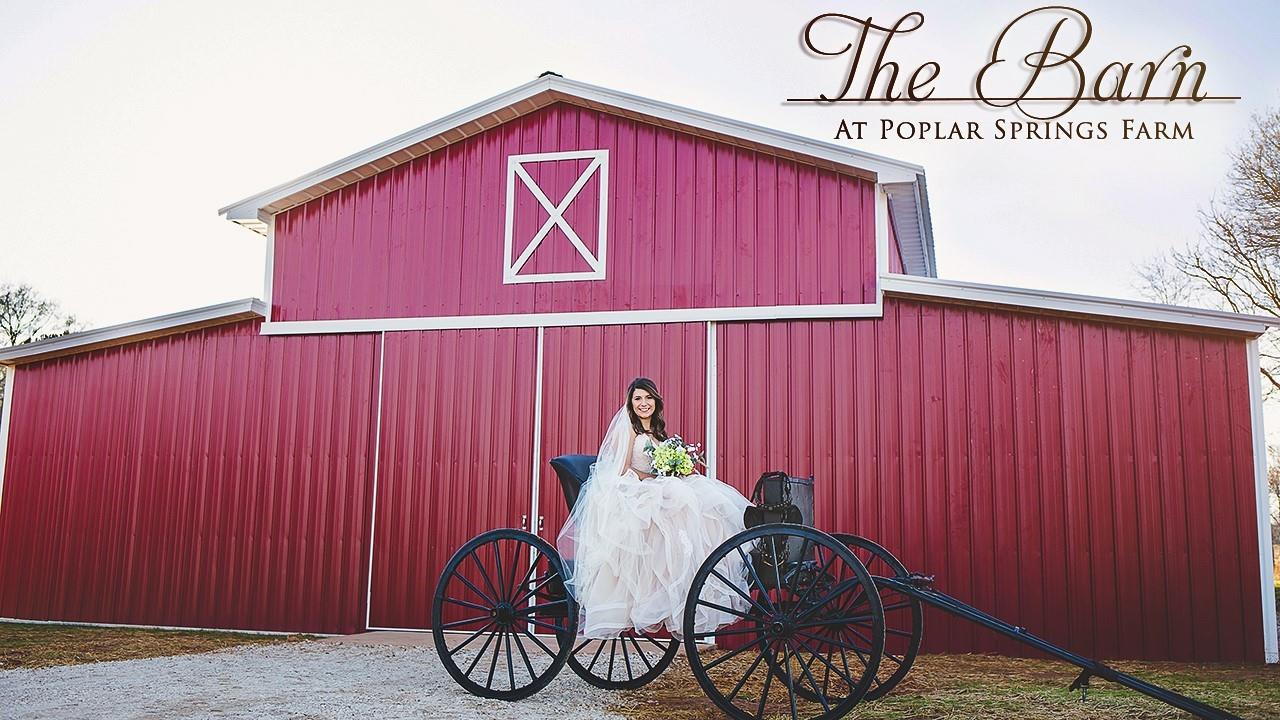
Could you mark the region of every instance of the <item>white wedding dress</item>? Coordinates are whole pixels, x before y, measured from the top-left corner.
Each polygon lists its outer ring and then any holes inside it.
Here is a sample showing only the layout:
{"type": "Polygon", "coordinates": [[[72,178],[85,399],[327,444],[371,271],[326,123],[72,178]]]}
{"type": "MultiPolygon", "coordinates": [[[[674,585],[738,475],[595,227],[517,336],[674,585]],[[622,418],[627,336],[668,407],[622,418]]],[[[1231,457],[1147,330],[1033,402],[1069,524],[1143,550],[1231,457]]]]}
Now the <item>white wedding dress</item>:
{"type": "MultiPolygon", "coordinates": [[[[644,450],[653,437],[633,432],[625,407],[615,415],[587,481],[557,538],[557,548],[565,563],[566,587],[579,604],[579,633],[590,638],[612,637],[629,628],[651,632],[664,627],[676,638],[683,638],[683,617],[687,596],[695,574],[713,550],[729,537],[744,529],[743,510],[752,503],[732,486],[700,474],[678,477],[642,477],[636,472],[653,473],[652,461],[644,450]]],[[[712,575],[704,585],[700,598],[744,613],[750,602],[712,575]]],[[[738,620],[739,616],[699,603],[695,615],[694,632],[709,631],[738,620]]],[[[745,566],[737,553],[731,553],[717,565],[717,570],[746,593],[745,566]]]]}

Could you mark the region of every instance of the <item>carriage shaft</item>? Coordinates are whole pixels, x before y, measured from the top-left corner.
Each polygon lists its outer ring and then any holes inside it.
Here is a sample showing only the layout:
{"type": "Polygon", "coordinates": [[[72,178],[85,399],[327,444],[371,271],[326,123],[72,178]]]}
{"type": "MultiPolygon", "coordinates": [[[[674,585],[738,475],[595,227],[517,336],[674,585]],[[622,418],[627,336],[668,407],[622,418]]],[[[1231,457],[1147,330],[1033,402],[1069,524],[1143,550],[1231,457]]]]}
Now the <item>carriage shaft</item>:
{"type": "Polygon", "coordinates": [[[1213,720],[1241,720],[1237,716],[1115,669],[1100,662],[1071,652],[1030,633],[1024,628],[1012,625],[944,593],[925,586],[926,579],[915,576],[904,578],[876,576],[874,580],[878,586],[886,587],[949,613],[980,625],[998,633],[1082,668],[1082,672],[1069,689],[1085,688],[1091,676],[1102,678],[1126,687],[1202,718],[1213,720]]]}

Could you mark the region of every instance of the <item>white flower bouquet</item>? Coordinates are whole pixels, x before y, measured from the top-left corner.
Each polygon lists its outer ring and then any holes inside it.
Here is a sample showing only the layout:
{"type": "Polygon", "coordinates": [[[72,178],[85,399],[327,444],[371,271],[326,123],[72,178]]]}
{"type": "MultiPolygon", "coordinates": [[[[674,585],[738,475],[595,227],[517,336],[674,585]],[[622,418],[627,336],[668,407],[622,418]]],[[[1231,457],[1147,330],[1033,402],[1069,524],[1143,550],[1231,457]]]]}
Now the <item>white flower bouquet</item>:
{"type": "Polygon", "coordinates": [[[652,460],[655,473],[659,476],[687,476],[693,473],[696,465],[703,464],[700,443],[694,444],[687,444],[679,435],[672,435],[666,440],[656,445],[649,444],[644,450],[652,460]]]}

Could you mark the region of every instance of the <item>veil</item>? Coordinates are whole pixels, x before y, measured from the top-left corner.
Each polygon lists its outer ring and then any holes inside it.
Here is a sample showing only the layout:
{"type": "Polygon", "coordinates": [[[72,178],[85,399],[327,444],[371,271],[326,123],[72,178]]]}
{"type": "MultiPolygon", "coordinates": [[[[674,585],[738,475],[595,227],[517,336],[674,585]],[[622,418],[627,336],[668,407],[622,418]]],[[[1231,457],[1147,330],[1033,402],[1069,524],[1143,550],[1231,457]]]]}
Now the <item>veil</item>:
{"type": "Polygon", "coordinates": [[[575,561],[582,549],[579,540],[584,528],[590,527],[592,519],[585,515],[593,503],[587,502],[589,494],[603,488],[596,480],[602,477],[619,477],[625,472],[629,460],[633,431],[627,407],[623,405],[614,415],[609,424],[597,454],[597,460],[590,465],[589,473],[567,518],[556,538],[556,548],[564,565],[564,583],[567,591],[577,599],[575,561]]]}

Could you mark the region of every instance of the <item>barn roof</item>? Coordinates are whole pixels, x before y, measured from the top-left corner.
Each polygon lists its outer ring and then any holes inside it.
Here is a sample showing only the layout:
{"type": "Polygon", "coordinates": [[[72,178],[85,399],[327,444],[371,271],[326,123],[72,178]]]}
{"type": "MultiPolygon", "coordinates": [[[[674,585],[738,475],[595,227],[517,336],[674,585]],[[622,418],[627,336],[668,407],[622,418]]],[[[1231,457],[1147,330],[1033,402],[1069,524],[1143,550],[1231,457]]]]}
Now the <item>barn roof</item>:
{"type": "MultiPolygon", "coordinates": [[[[925,277],[890,274],[881,277],[881,287],[887,296],[1000,307],[1025,311],[1095,318],[1105,320],[1257,335],[1280,324],[1280,318],[1110,298],[925,277]]],[[[248,298],[100,328],[0,349],[0,366],[27,363],[267,316],[266,305],[258,298],[248,298]]],[[[505,327],[570,324],[582,324],[582,320],[532,314],[523,316],[434,318],[435,323],[422,324],[411,318],[394,321],[389,328],[384,320],[300,321],[264,324],[264,335],[427,329],[442,327],[505,327]]]]}
{"type": "Polygon", "coordinates": [[[258,298],[247,298],[115,325],[92,329],[29,343],[0,349],[0,364],[11,364],[31,362],[169,335],[266,316],[266,305],[258,298]]]}
{"type": "Polygon", "coordinates": [[[1053,291],[986,284],[929,277],[916,277],[896,274],[881,277],[882,288],[887,295],[1046,312],[1113,320],[1235,332],[1258,335],[1270,328],[1280,326],[1280,317],[1239,313],[1114,298],[1099,297],[1053,291]]]}
{"type": "Polygon", "coordinates": [[[221,208],[219,214],[264,235],[271,216],[433,151],[560,101],[627,117],[852,174],[882,183],[889,194],[897,226],[904,229],[901,242],[908,273],[934,274],[932,229],[929,223],[923,167],[871,153],[572,80],[547,72],[541,77],[327,165],[295,179],[221,208]]]}

